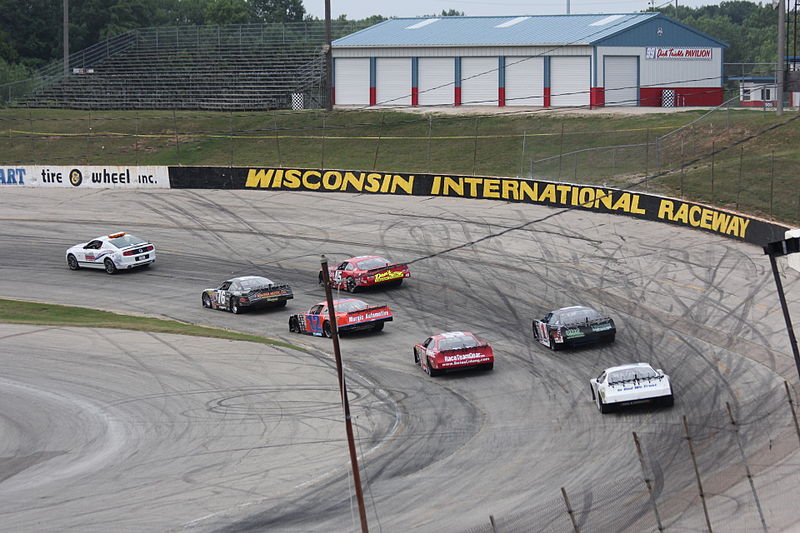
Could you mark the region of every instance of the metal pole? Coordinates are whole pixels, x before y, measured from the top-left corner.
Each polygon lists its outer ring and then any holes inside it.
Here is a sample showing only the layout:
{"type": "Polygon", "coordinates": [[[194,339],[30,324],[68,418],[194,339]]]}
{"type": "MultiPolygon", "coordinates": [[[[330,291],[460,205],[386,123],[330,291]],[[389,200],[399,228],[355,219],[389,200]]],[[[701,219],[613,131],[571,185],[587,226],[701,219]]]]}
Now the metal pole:
{"type": "Polygon", "coordinates": [[[523,172],[524,168],[524,162],[526,143],[526,131],[523,132],[522,149],[520,161],[520,172],[518,176],[518,177],[522,177],[523,172]]]}
{"type": "Polygon", "coordinates": [[[348,397],[339,344],[338,330],[328,267],[328,261],[325,255],[321,255],[321,267],[327,302],[331,335],[339,383],[341,398],[344,411],[348,444],[356,496],[358,505],[362,533],[368,533],[368,527],[355,446],[348,397]]]}
{"type": "Polygon", "coordinates": [[[729,416],[730,421],[734,428],[737,442],[744,467],[753,495],[759,515],[764,533],[768,533],[768,529],[765,520],[760,502],[754,483],[752,474],[749,467],[744,449],[742,445],[738,426],[733,416],[731,407],[729,402],[726,402],[726,406],[729,416]]]}
{"type": "Polygon", "coordinates": [[[788,381],[784,381],[786,391],[789,405],[791,410],[794,423],[799,441],[800,439],[800,425],[798,424],[798,420],[796,411],[794,407],[793,400],[791,395],[790,388],[788,381]]]}
{"type": "Polygon", "coordinates": [[[712,141],[712,151],[711,182],[711,198],[713,203],[715,188],[715,141],[712,141]]]}
{"type": "Polygon", "coordinates": [[[782,284],[777,266],[776,258],[772,254],[768,254],[770,259],[771,266],[776,285],[777,290],[791,345],[798,373],[800,377],[800,354],[797,343],[783,289],[782,284]]]}
{"type": "Polygon", "coordinates": [[[689,432],[687,417],[684,414],[683,419],[683,424],[685,429],[686,437],[694,469],[699,490],[700,497],[703,507],[707,528],[709,533],[713,532],[711,525],[701,480],[691,438],[689,432]]]}
{"type": "Polygon", "coordinates": [[[776,87],[777,97],[777,115],[781,116],[783,113],[784,82],[785,50],[786,30],[785,25],[785,4],[786,0],[778,0],[778,30],[777,53],[776,87]]]}
{"type": "Polygon", "coordinates": [[[477,155],[478,143],[478,116],[475,119],[474,135],[473,158],[472,175],[474,176],[476,172],[477,155]]]}
{"type": "Polygon", "coordinates": [[[69,75],[69,18],[68,14],[69,8],[69,0],[63,0],[63,74],[65,78],[69,75]]]}
{"type": "Polygon", "coordinates": [[[326,91],[327,95],[326,102],[326,109],[331,112],[333,103],[333,92],[332,69],[333,68],[331,42],[331,7],[330,0],[325,0],[325,37],[326,41],[325,50],[326,76],[326,91]]]}
{"type": "Polygon", "coordinates": [[[580,533],[580,529],[575,518],[573,509],[571,507],[570,502],[564,487],[561,487],[562,496],[566,505],[567,511],[570,517],[575,533],[580,533]]]}
{"type": "Polygon", "coordinates": [[[664,531],[664,527],[663,527],[653,492],[651,481],[648,476],[640,443],[638,436],[636,432],[632,432],[643,475],[646,486],[652,502],[658,531],[664,531]]]}

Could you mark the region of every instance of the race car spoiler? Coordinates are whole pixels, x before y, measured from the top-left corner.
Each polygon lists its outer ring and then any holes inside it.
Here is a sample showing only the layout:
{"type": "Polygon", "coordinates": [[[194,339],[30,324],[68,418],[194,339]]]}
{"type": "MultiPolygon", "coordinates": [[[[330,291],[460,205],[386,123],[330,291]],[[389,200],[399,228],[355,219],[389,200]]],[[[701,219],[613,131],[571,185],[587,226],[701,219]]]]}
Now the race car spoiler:
{"type": "Polygon", "coordinates": [[[604,318],[591,320],[582,320],[570,323],[562,324],[563,327],[570,327],[587,326],[609,322],[611,320],[609,316],[604,318]]]}
{"type": "Polygon", "coordinates": [[[369,307],[355,311],[353,311],[346,313],[347,316],[352,315],[364,313],[368,313],[374,311],[386,309],[388,312],[388,306],[384,305],[379,305],[381,306],[375,306],[369,307]]]}
{"type": "Polygon", "coordinates": [[[248,292],[248,296],[261,297],[288,296],[289,300],[293,298],[293,293],[291,287],[287,283],[282,285],[273,285],[272,287],[268,287],[255,288],[248,292]]]}
{"type": "Polygon", "coordinates": [[[490,347],[488,343],[478,345],[474,346],[465,348],[458,348],[442,350],[438,350],[440,354],[449,354],[466,351],[475,351],[484,349],[490,347]]]}
{"type": "Polygon", "coordinates": [[[408,269],[407,264],[395,263],[397,264],[392,264],[367,270],[366,272],[369,274],[374,274],[383,271],[395,269],[408,269]]]}

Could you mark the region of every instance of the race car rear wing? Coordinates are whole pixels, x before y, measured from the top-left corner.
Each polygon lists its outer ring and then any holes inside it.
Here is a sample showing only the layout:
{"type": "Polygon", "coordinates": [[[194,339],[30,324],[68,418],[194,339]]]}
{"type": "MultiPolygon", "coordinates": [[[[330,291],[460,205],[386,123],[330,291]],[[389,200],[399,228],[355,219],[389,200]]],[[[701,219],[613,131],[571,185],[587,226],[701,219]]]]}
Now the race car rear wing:
{"type": "Polygon", "coordinates": [[[568,323],[562,324],[560,325],[568,328],[572,327],[587,326],[609,322],[611,321],[611,317],[603,317],[603,318],[591,320],[586,320],[586,319],[568,323]]]}
{"type": "Polygon", "coordinates": [[[395,263],[397,264],[392,264],[367,270],[366,272],[369,274],[374,274],[379,272],[388,270],[397,269],[408,270],[408,264],[395,263]]]}
{"type": "Polygon", "coordinates": [[[281,285],[274,285],[271,287],[261,287],[250,290],[247,294],[250,297],[261,297],[259,298],[269,297],[284,296],[288,299],[293,299],[293,292],[289,284],[283,284],[281,285]]]}
{"type": "Polygon", "coordinates": [[[490,347],[488,343],[481,344],[469,347],[461,348],[448,349],[444,350],[439,350],[439,354],[450,354],[467,351],[479,351],[490,347]]]}

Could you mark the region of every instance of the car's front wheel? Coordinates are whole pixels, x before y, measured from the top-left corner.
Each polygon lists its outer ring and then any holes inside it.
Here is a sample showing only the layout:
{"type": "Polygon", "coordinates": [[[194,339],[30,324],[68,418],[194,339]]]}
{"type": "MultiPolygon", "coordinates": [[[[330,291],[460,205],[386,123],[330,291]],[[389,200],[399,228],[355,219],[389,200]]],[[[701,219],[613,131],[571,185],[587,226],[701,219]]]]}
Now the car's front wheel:
{"type": "Polygon", "coordinates": [[[67,263],[70,270],[77,270],[80,268],[78,262],[76,258],[73,254],[69,254],[67,257],[67,263]]]}
{"type": "Polygon", "coordinates": [[[332,332],[330,324],[327,320],[323,325],[323,336],[327,338],[329,338],[332,336],[332,332]]]}
{"type": "Polygon", "coordinates": [[[112,275],[116,273],[117,272],[117,268],[113,261],[110,258],[106,258],[104,262],[104,266],[105,270],[107,273],[112,275]]]}
{"type": "Polygon", "coordinates": [[[297,317],[293,316],[289,318],[289,331],[292,332],[298,332],[300,331],[299,327],[299,323],[297,317]]]}

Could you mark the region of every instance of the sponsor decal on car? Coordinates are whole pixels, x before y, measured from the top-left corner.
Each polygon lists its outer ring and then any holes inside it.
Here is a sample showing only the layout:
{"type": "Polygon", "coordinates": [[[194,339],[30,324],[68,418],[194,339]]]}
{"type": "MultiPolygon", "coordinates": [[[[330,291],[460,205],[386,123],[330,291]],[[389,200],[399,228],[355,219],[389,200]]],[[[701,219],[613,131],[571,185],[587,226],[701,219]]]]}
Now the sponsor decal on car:
{"type": "Polygon", "coordinates": [[[363,313],[358,315],[352,316],[348,316],[348,322],[353,323],[373,319],[384,317],[389,315],[389,310],[382,310],[377,312],[363,313]]]}
{"type": "Polygon", "coordinates": [[[569,338],[575,337],[584,336],[584,333],[578,328],[569,328],[565,329],[564,335],[569,338]]]}
{"type": "Polygon", "coordinates": [[[400,271],[387,271],[379,273],[374,275],[375,282],[380,282],[392,280],[398,278],[404,277],[404,272],[400,271]]]}
{"type": "Polygon", "coordinates": [[[601,324],[595,324],[591,325],[592,331],[597,332],[605,331],[611,329],[611,324],[609,323],[605,323],[601,324]]]}
{"type": "Polygon", "coordinates": [[[446,362],[454,362],[486,357],[486,355],[478,352],[471,353],[450,355],[445,355],[443,359],[446,362]]]}

